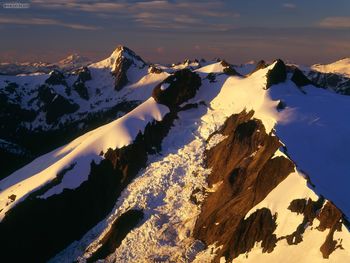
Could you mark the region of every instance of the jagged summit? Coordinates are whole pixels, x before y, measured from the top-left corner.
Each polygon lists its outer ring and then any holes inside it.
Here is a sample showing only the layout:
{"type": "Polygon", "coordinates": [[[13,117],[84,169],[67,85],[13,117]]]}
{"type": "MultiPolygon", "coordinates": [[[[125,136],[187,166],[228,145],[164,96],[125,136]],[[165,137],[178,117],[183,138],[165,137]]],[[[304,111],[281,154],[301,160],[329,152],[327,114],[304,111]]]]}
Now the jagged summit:
{"type": "Polygon", "coordinates": [[[130,82],[130,78],[133,78],[133,73],[129,71],[137,70],[135,71],[145,68],[147,65],[142,58],[133,51],[125,46],[119,45],[112,53],[108,58],[97,63],[91,65],[91,67],[98,68],[106,68],[110,70],[112,74],[115,78],[115,89],[118,91],[122,89],[126,85],[130,82]]]}
{"type": "Polygon", "coordinates": [[[110,71],[115,71],[122,62],[129,63],[127,64],[132,64],[140,68],[143,68],[146,64],[142,58],[133,51],[127,47],[126,46],[118,45],[108,58],[105,59],[92,65],[93,67],[102,68],[109,68],[112,70],[110,71]]]}

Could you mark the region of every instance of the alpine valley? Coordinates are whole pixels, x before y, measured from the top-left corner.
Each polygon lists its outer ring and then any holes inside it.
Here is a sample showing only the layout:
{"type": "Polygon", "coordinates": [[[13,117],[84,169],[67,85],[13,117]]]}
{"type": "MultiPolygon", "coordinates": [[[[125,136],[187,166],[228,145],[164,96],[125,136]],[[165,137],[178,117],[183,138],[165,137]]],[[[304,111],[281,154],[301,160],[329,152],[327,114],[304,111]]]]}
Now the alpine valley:
{"type": "Polygon", "coordinates": [[[260,61],[237,66],[221,59],[207,61],[203,59],[168,65],[148,63],[127,47],[118,46],[108,58],[96,63],[75,54],[57,63],[0,63],[0,262],[241,262],[350,262],[350,201],[350,121],[350,58],[327,65],[300,66],[286,63],[279,59],[270,62],[260,61]]]}

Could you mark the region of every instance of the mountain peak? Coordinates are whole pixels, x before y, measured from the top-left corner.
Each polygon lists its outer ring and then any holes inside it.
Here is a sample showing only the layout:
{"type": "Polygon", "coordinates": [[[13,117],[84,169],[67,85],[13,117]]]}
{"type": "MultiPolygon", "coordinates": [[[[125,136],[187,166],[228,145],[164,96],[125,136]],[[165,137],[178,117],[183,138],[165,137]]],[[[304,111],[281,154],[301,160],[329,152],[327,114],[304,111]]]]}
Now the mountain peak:
{"type": "Polygon", "coordinates": [[[133,51],[127,47],[122,45],[118,45],[108,58],[94,64],[93,66],[100,68],[111,68],[111,71],[115,71],[115,70],[122,61],[128,61],[127,65],[128,64],[133,64],[140,68],[144,67],[146,64],[143,59],[139,56],[133,51]]]}
{"type": "Polygon", "coordinates": [[[90,61],[90,59],[83,57],[76,53],[72,53],[65,58],[59,61],[58,64],[72,64],[85,63],[90,61]]]}
{"type": "Polygon", "coordinates": [[[89,58],[83,57],[79,55],[76,53],[72,53],[65,58],[57,62],[57,66],[65,70],[72,70],[81,67],[86,66],[89,64],[91,64],[91,60],[89,58]]]}
{"type": "Polygon", "coordinates": [[[121,45],[118,45],[109,58],[113,59],[124,58],[130,59],[136,61],[134,60],[144,63],[142,64],[146,64],[141,57],[137,55],[134,51],[125,46],[121,45]]]}

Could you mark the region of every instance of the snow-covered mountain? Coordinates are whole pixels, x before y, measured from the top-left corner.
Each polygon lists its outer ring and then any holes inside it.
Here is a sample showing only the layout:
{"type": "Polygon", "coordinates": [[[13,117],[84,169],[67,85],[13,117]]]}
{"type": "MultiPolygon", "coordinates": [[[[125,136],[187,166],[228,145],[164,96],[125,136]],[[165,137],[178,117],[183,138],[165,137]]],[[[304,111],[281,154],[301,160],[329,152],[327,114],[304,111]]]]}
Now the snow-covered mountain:
{"type": "Polygon", "coordinates": [[[90,64],[92,64],[92,62],[89,58],[85,57],[83,57],[75,53],[70,55],[69,55],[65,58],[55,63],[60,69],[65,70],[72,70],[87,66],[90,64]]]}
{"type": "Polygon", "coordinates": [[[72,70],[87,66],[93,62],[86,57],[82,57],[77,54],[71,54],[65,58],[55,63],[39,62],[30,63],[30,62],[19,63],[15,63],[1,62],[0,65],[0,75],[13,75],[41,73],[48,73],[55,69],[59,70],[66,71],[72,70]]]}
{"type": "Polygon", "coordinates": [[[329,64],[316,64],[311,67],[313,70],[324,73],[330,73],[341,74],[345,76],[350,77],[350,58],[344,58],[342,59],[337,61],[329,64]]]}
{"type": "MultiPolygon", "coordinates": [[[[254,64],[235,66],[223,60],[211,61],[187,61],[169,66],[147,64],[127,47],[118,47],[109,58],[72,72],[55,71],[50,74],[19,76],[1,76],[1,92],[8,113],[2,115],[1,126],[9,122],[11,113],[18,110],[34,111],[32,120],[20,119],[14,126],[29,130],[41,129],[43,133],[55,131],[62,136],[68,136],[64,131],[79,130],[72,140],[44,154],[2,179],[0,183],[0,259],[7,262],[96,262],[282,262],[346,262],[350,260],[349,205],[348,179],[350,148],[350,125],[342,116],[350,110],[350,97],[317,87],[297,67],[287,66],[279,59],[269,65],[262,61],[254,64]],[[49,110],[57,99],[78,105],[74,111],[64,112],[51,122],[49,110]],[[126,110],[108,111],[121,103],[129,104],[126,110]],[[97,113],[99,123],[90,122],[89,115],[97,113]],[[89,127],[80,130],[81,123],[89,127]]],[[[1,135],[0,147],[16,154],[29,152],[18,140],[13,140],[8,130],[7,137],[1,135]]],[[[61,103],[53,108],[62,108],[61,103]]]]}
{"type": "Polygon", "coordinates": [[[23,74],[44,73],[48,73],[52,70],[58,68],[58,66],[54,64],[44,62],[32,63],[28,62],[22,63],[15,63],[1,62],[0,65],[0,75],[16,75],[23,74]]]}
{"type": "Polygon", "coordinates": [[[345,58],[335,62],[326,65],[320,64],[316,64],[310,67],[303,67],[304,72],[314,83],[316,85],[322,88],[328,89],[344,95],[350,95],[350,58],[345,58]]]}
{"type": "MultiPolygon", "coordinates": [[[[153,72],[153,67],[144,63],[140,65],[139,57],[131,51],[119,46],[105,61],[76,69],[63,71],[55,69],[49,73],[31,74],[15,76],[9,75],[0,75],[0,105],[2,109],[0,113],[0,138],[23,149],[25,154],[15,154],[6,148],[0,146],[0,156],[8,164],[0,173],[0,178],[34,158],[59,146],[90,130],[110,121],[134,108],[149,97],[154,86],[169,75],[162,71],[153,72]],[[124,65],[131,63],[130,68],[124,65]]],[[[72,65],[66,61],[68,66],[72,65]]]]}

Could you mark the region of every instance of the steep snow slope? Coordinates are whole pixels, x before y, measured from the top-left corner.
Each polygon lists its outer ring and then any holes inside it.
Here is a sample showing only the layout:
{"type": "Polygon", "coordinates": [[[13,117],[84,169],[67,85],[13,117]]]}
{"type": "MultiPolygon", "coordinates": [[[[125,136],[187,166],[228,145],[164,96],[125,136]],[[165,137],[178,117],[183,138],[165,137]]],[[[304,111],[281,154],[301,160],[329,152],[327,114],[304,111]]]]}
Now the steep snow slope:
{"type": "Polygon", "coordinates": [[[97,162],[101,161],[100,153],[105,152],[110,148],[120,148],[129,144],[134,140],[138,132],[143,130],[148,123],[154,120],[160,121],[167,112],[167,108],[156,103],[152,97],[129,113],[115,121],[90,132],[78,138],[71,143],[41,157],[35,160],[28,165],[20,169],[0,182],[0,189],[4,189],[0,194],[0,218],[2,219],[6,212],[14,205],[31,192],[39,187],[44,185],[54,179],[59,172],[74,164],[74,167],[67,172],[64,177],[62,183],[46,192],[43,198],[46,198],[52,195],[61,193],[64,188],[73,189],[77,187],[86,180],[90,168],[90,164],[93,160],[97,162]],[[16,195],[16,200],[12,202],[7,198],[12,195],[16,195]]]}
{"type": "Polygon", "coordinates": [[[287,81],[286,83],[280,84],[271,89],[270,96],[274,99],[282,100],[286,105],[286,109],[279,112],[278,117],[279,121],[275,131],[283,143],[287,146],[290,157],[297,163],[298,167],[310,175],[312,183],[316,184],[316,191],[325,196],[333,201],[348,215],[350,214],[350,206],[347,201],[350,197],[348,194],[348,186],[350,182],[349,173],[350,137],[349,139],[350,127],[348,122],[342,118],[346,112],[350,112],[350,98],[347,96],[341,96],[328,91],[309,86],[304,87],[305,95],[300,92],[292,82],[287,81]]]}

